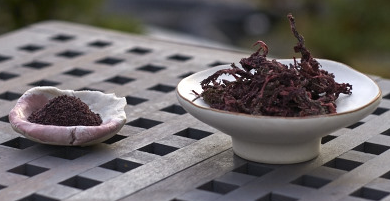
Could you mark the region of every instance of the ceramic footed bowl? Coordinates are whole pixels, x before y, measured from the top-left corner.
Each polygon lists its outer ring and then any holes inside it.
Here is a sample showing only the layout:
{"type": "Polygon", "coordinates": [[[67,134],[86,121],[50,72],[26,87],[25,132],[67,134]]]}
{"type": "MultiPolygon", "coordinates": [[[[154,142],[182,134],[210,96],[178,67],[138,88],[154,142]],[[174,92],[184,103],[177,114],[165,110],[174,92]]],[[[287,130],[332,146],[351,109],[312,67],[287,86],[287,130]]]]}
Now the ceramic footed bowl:
{"type": "Polygon", "coordinates": [[[126,105],[126,99],[117,97],[113,94],[107,94],[97,91],[83,91],[63,90],[53,87],[34,87],[25,92],[18,100],[15,106],[9,113],[9,120],[12,127],[15,131],[34,141],[45,144],[73,146],[86,146],[102,142],[110,138],[118,132],[122,128],[126,121],[126,115],[124,109],[126,105]],[[98,126],[63,126],[45,125],[32,123],[27,120],[31,113],[41,108],[51,99],[61,95],[65,95],[78,97],[83,102],[87,104],[92,111],[99,114],[102,119],[102,124],[98,126]]]}
{"type": "MultiPolygon", "coordinates": [[[[347,95],[341,94],[336,102],[337,106],[337,114],[322,115],[303,117],[286,117],[258,116],[224,111],[211,108],[200,98],[193,101],[196,97],[192,90],[202,93],[200,82],[218,70],[230,68],[230,65],[225,65],[219,66],[196,73],[183,79],[178,85],[176,91],[178,100],[185,110],[201,121],[231,136],[235,154],[245,159],[257,162],[275,164],[286,164],[303,162],[317,157],[320,152],[321,138],[339,129],[350,125],[358,121],[373,112],[377,107],[381,100],[381,90],[375,82],[365,75],[355,70],[344,64],[333,61],[321,59],[317,59],[323,69],[335,75],[336,82],[343,83],[349,83],[353,85],[352,95],[347,95]]],[[[293,63],[293,59],[283,59],[278,61],[285,64],[293,63]]],[[[234,80],[230,75],[222,75],[220,79],[234,80]]]]}

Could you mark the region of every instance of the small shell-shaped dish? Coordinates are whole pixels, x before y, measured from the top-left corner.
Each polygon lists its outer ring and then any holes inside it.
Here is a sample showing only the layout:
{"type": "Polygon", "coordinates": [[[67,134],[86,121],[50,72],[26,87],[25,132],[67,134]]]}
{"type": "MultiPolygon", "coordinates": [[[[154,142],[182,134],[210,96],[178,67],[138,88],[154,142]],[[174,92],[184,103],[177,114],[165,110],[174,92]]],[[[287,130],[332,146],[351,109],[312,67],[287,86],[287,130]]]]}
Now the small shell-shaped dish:
{"type": "Polygon", "coordinates": [[[107,94],[97,91],[84,91],[62,90],[55,87],[34,87],[25,92],[18,100],[15,106],[9,113],[9,120],[12,127],[15,131],[34,141],[45,144],[72,146],[87,146],[102,142],[112,137],[122,128],[126,121],[126,115],[124,109],[126,105],[126,98],[119,98],[113,94],[107,94]],[[102,119],[102,124],[98,126],[59,126],[38,124],[29,122],[27,119],[33,112],[41,108],[52,99],[62,95],[75,96],[88,105],[92,112],[99,114],[102,119]]]}

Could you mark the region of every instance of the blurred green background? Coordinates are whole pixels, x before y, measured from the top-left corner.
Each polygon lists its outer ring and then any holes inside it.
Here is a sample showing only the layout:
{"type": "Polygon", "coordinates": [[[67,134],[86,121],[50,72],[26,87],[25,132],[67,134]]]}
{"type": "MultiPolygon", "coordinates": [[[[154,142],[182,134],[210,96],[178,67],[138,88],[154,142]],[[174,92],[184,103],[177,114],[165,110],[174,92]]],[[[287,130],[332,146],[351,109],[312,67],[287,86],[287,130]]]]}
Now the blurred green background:
{"type": "Polygon", "coordinates": [[[105,1],[103,0],[0,0],[0,34],[23,27],[30,24],[46,20],[62,20],[69,21],[97,26],[135,33],[142,33],[142,25],[134,18],[130,18],[126,16],[117,15],[114,13],[106,14],[102,13],[102,6],[105,1]]]}
{"type": "MultiPolygon", "coordinates": [[[[390,1],[341,0],[317,1],[294,1],[302,3],[300,7],[296,9],[278,9],[278,5],[275,1],[269,0],[268,8],[279,11],[276,15],[282,15],[290,11],[294,13],[300,33],[305,37],[306,45],[312,52],[315,57],[325,58],[339,61],[347,64],[362,72],[379,75],[383,77],[390,78],[390,1]]],[[[278,41],[274,38],[285,38],[287,21],[277,25],[270,35],[274,35],[271,41],[278,41]]]]}
{"type": "Polygon", "coordinates": [[[150,0],[86,0],[79,1],[70,0],[0,0],[0,34],[5,33],[36,22],[53,19],[70,21],[139,34],[145,34],[148,25],[159,26],[173,31],[208,39],[236,47],[251,50],[255,50],[250,46],[257,40],[264,40],[268,45],[272,56],[278,58],[290,58],[298,55],[294,53],[292,48],[296,42],[291,33],[286,15],[292,12],[296,19],[298,31],[305,37],[306,45],[315,57],[331,59],[345,63],[362,72],[390,78],[390,5],[390,1],[340,0],[321,1],[317,0],[231,0],[227,1],[219,0],[212,1],[150,0]]]}

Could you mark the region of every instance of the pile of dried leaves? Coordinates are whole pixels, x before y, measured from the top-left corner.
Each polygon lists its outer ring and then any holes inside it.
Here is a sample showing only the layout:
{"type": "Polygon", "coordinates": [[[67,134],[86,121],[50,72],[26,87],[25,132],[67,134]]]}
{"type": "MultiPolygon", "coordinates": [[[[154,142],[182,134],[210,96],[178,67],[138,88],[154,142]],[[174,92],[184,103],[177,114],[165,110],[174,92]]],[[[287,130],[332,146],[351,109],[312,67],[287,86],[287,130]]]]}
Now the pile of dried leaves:
{"type": "Polygon", "coordinates": [[[306,48],[304,44],[304,38],[297,32],[294,18],[290,13],[288,17],[293,34],[298,39],[298,43],[294,48],[295,52],[300,52],[302,57],[299,63],[294,57],[294,64],[285,65],[275,60],[269,60],[265,57],[268,53],[268,47],[264,42],[258,41],[254,45],[260,45],[260,48],[248,58],[244,58],[239,62],[243,68],[238,67],[233,63],[230,69],[219,70],[212,75],[205,79],[200,83],[203,90],[200,94],[194,91],[198,98],[202,97],[205,102],[209,104],[211,108],[228,111],[257,115],[272,116],[295,117],[336,113],[336,106],[335,101],[339,96],[340,93],[347,94],[351,94],[352,85],[345,83],[339,83],[335,82],[333,74],[321,69],[321,65],[315,60],[306,48]],[[234,77],[235,81],[221,80],[218,78],[224,74],[228,74],[234,77]]]}

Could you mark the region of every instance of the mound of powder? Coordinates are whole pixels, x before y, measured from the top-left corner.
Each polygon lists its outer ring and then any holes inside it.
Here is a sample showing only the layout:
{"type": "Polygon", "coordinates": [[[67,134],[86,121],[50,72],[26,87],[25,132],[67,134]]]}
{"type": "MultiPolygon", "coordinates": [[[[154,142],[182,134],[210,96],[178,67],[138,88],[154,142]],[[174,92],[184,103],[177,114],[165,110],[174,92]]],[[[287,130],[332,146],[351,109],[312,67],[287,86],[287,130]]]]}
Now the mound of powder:
{"type": "Polygon", "coordinates": [[[78,98],[73,96],[62,95],[54,98],[49,101],[44,107],[34,112],[28,117],[28,121],[34,123],[46,125],[67,126],[99,126],[102,122],[100,115],[95,113],[91,111],[87,104],[83,102],[78,98]]]}

